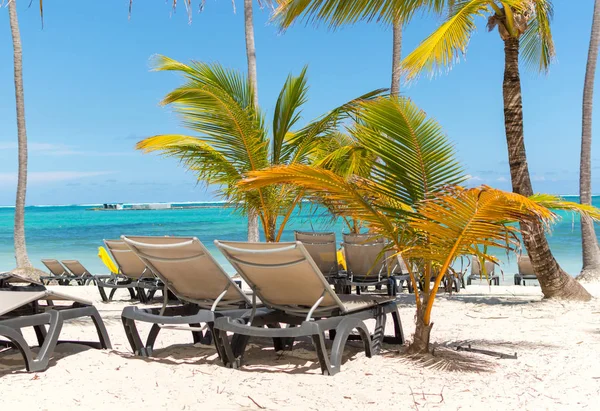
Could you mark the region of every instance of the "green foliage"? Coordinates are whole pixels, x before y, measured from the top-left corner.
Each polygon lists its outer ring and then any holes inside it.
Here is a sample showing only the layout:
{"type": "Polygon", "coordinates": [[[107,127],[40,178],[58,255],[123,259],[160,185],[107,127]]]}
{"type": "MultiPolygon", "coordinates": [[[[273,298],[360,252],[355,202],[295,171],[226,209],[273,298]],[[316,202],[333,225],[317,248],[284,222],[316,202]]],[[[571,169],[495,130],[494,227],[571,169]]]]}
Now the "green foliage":
{"type": "Polygon", "coordinates": [[[183,166],[195,173],[199,181],[218,186],[220,195],[233,205],[246,212],[252,210],[256,211],[262,224],[265,237],[268,241],[278,241],[289,216],[302,197],[302,191],[295,187],[283,185],[265,187],[255,190],[241,190],[238,184],[248,173],[277,165],[312,164],[327,152],[332,143],[331,132],[339,122],[346,118],[363,99],[371,98],[381,92],[375,91],[343,105],[297,131],[292,131],[301,119],[302,106],[307,100],[306,67],[296,76],[290,75],[286,80],[276,102],[272,123],[272,139],[261,110],[253,104],[253,90],[246,78],[238,72],[226,69],[219,65],[196,62],[184,64],[163,56],[156,56],[154,66],[156,71],[173,71],[183,76],[185,83],[167,94],[161,104],[172,106],[181,119],[185,127],[195,132],[196,136],[173,134],[152,136],[139,142],[136,147],[145,152],[159,152],[164,155],[180,159],[183,166]]]}

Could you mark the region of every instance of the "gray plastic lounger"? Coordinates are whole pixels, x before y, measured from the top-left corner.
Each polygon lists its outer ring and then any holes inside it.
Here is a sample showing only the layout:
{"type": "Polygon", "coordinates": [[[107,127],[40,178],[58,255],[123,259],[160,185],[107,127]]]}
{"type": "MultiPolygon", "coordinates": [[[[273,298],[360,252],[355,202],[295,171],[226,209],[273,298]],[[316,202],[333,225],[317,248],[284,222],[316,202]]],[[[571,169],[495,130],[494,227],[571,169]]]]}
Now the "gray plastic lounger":
{"type": "Polygon", "coordinates": [[[192,332],[194,343],[200,342],[210,344],[212,337],[212,325],[216,318],[225,315],[238,318],[250,313],[251,302],[198,239],[194,237],[133,237],[123,236],[122,239],[143,262],[168,288],[183,304],[167,307],[166,299],[162,308],[141,309],[131,306],[123,309],[122,318],[126,334],[134,352],[139,355],[152,355],[153,347],[161,328],[177,329],[192,332]],[[153,324],[146,343],[143,345],[135,321],[145,322],[153,324]],[[206,333],[201,332],[208,327],[206,333]]]}
{"type": "Polygon", "coordinates": [[[525,280],[537,280],[537,276],[536,276],[529,256],[525,255],[519,255],[517,259],[518,270],[518,274],[514,274],[514,285],[526,285],[525,280]]]}
{"type": "Polygon", "coordinates": [[[253,305],[258,297],[273,312],[251,317],[242,321],[226,317],[217,318],[214,325],[216,342],[224,364],[235,369],[240,366],[245,349],[250,337],[280,338],[288,342],[296,337],[307,336],[312,338],[323,374],[332,375],[340,370],[343,351],[347,340],[352,337],[351,332],[357,329],[368,357],[379,351],[384,338],[386,315],[392,313],[395,335],[389,342],[400,344],[404,342],[402,327],[394,297],[365,295],[337,295],[319,269],[302,243],[247,243],[214,241],[218,247],[254,292],[253,305]],[[376,319],[375,331],[372,337],[363,321],[370,319],[376,319]],[[325,331],[333,340],[331,355],[327,353],[325,342],[325,331]],[[288,324],[288,328],[271,328],[273,324],[288,324]],[[227,332],[235,333],[230,342],[227,332]]]}
{"type": "Polygon", "coordinates": [[[48,285],[52,281],[56,281],[60,285],[69,285],[75,278],[58,260],[54,259],[41,259],[42,262],[47,268],[50,272],[51,275],[47,276],[41,276],[40,280],[43,284],[48,285]]]}
{"type": "Polygon", "coordinates": [[[79,280],[84,284],[82,285],[88,285],[92,283],[96,286],[96,278],[102,278],[106,279],[112,277],[109,275],[95,276],[88,270],[77,260],[62,260],[61,263],[79,280]]]}
{"type": "Polygon", "coordinates": [[[323,275],[328,279],[338,277],[339,273],[337,258],[336,235],[332,232],[323,233],[315,232],[305,232],[295,231],[295,241],[298,241],[302,243],[323,275]]]}
{"type": "Polygon", "coordinates": [[[45,290],[43,286],[34,284],[29,286],[0,288],[0,336],[5,338],[9,341],[0,341],[0,344],[17,348],[24,358],[27,371],[32,372],[44,371],[47,367],[57,344],[67,342],[87,345],[99,349],[111,349],[110,340],[100,316],[96,309],[90,302],[52,291],[45,290]],[[92,317],[100,342],[76,341],[68,341],[58,340],[65,321],[82,317],[92,317]],[[20,329],[33,326],[40,347],[37,356],[32,352],[20,329]],[[53,305],[60,301],[72,303],[70,305],[53,305]],[[46,305],[39,304],[46,300],[46,305]]]}
{"type": "Polygon", "coordinates": [[[104,240],[104,244],[115,262],[119,270],[118,274],[110,277],[109,279],[97,279],[97,286],[103,301],[108,302],[112,300],[115,293],[118,289],[127,289],[132,299],[139,299],[140,302],[146,303],[152,296],[155,291],[160,288],[156,277],[122,240],[104,240]],[[105,288],[111,289],[110,295],[106,296],[105,288]],[[146,294],[147,289],[152,294],[146,294]]]}
{"type": "Polygon", "coordinates": [[[369,234],[343,234],[343,246],[347,269],[347,278],[343,284],[349,288],[356,286],[357,295],[361,293],[361,288],[372,286],[379,288],[386,285],[388,295],[396,295],[396,282],[392,273],[393,267],[389,267],[389,261],[385,252],[386,245],[383,238],[374,236],[369,234]]]}
{"type": "Polygon", "coordinates": [[[487,275],[487,280],[490,285],[500,285],[500,278],[495,272],[496,265],[490,261],[485,261],[485,266],[486,274],[485,277],[481,269],[481,264],[479,259],[475,257],[472,257],[471,262],[471,274],[467,278],[467,285],[471,285],[472,280],[485,279],[487,275]]]}

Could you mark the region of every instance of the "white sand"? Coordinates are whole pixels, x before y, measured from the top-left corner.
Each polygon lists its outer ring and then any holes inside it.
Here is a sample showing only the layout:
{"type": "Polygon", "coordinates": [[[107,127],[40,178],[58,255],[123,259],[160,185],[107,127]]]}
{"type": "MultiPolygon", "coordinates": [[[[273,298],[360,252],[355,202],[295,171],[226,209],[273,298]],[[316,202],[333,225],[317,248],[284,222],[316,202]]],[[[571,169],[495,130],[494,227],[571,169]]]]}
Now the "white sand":
{"type": "MultiPolygon", "coordinates": [[[[156,358],[146,359],[132,356],[121,325],[120,315],[122,308],[132,302],[120,301],[102,304],[94,287],[61,287],[61,291],[93,299],[107,326],[113,345],[113,351],[101,351],[68,344],[60,345],[49,369],[42,373],[26,373],[21,358],[15,351],[0,353],[0,409],[18,409],[63,410],[77,408],[89,410],[154,409],[190,410],[195,409],[385,409],[520,409],[533,410],[600,409],[600,299],[587,303],[542,302],[539,287],[490,287],[474,285],[459,294],[440,296],[434,308],[432,342],[436,346],[435,359],[425,363],[399,354],[396,347],[388,346],[383,355],[367,359],[355,342],[349,344],[341,372],[333,377],[321,376],[311,344],[303,341],[296,343],[294,350],[278,355],[262,340],[248,347],[244,369],[233,370],[222,367],[212,346],[190,346],[190,333],[163,330],[157,344],[156,358]],[[518,359],[499,359],[485,355],[453,351],[456,345],[469,343],[476,347],[507,353],[518,352],[518,359]]],[[[71,339],[89,339],[95,334],[90,320],[66,323],[62,336],[71,339]]],[[[401,316],[407,338],[413,333],[414,299],[403,294],[399,299],[401,316]]],[[[596,296],[600,296],[600,288],[589,286],[596,296]]]]}

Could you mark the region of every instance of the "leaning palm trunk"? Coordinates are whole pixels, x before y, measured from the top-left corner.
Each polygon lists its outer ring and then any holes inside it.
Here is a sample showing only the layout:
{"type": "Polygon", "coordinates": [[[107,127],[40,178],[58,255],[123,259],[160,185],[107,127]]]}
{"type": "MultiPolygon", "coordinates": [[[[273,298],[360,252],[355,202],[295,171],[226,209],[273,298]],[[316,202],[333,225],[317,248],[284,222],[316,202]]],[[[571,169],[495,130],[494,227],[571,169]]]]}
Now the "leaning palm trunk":
{"type": "Polygon", "coordinates": [[[18,268],[28,268],[32,267],[27,254],[25,238],[24,217],[24,211],[26,194],[27,172],[27,140],[25,118],[22,64],[22,49],[16,7],[16,0],[12,0],[8,5],[11,32],[13,41],[14,59],[14,77],[17,121],[18,141],[18,174],[14,226],[14,241],[16,262],[18,268]]]}
{"type": "Polygon", "coordinates": [[[391,95],[396,97],[399,96],[399,92],[401,75],[401,60],[402,38],[402,22],[399,20],[393,23],[393,42],[392,65],[391,95]]]}
{"type": "MultiPolygon", "coordinates": [[[[248,73],[248,79],[252,86],[254,94],[253,97],[254,106],[258,108],[258,91],[257,70],[253,23],[253,0],[244,0],[244,11],[245,33],[248,73]]],[[[259,242],[259,226],[258,215],[255,210],[248,210],[248,241],[253,242],[259,242]]]]}
{"type": "MultiPolygon", "coordinates": [[[[592,117],[594,82],[600,42],[600,0],[595,0],[594,13],[584,86],[583,99],[582,130],[580,176],[580,204],[591,204],[591,155],[592,133],[592,117]]],[[[600,252],[593,222],[588,218],[582,216],[581,221],[583,267],[578,279],[585,281],[600,281],[600,252]]]]}
{"type": "MultiPolygon", "coordinates": [[[[511,36],[504,40],[505,44],[505,68],[503,88],[505,123],[510,168],[513,192],[529,197],[534,194],[529,173],[524,142],[522,100],[519,67],[519,39],[511,36]]],[[[524,243],[539,281],[543,293],[546,298],[561,298],[577,300],[590,300],[591,296],[575,279],[567,274],[559,265],[553,256],[544,233],[543,228],[539,222],[520,223],[524,243]]]]}

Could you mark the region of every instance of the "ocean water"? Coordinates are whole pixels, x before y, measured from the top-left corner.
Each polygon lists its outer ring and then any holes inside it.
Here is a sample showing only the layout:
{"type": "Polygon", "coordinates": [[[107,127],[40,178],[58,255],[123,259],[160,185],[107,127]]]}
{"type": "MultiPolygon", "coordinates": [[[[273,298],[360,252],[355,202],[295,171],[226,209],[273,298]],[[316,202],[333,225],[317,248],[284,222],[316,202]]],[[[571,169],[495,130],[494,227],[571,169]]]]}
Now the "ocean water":
{"type": "MultiPolygon", "coordinates": [[[[28,253],[33,264],[37,267],[45,269],[39,260],[43,258],[68,259],[78,259],[93,273],[107,273],[107,269],[97,256],[97,250],[103,239],[114,239],[124,235],[165,235],[196,236],[203,242],[228,272],[234,271],[212,243],[216,239],[242,241],[246,239],[246,219],[233,209],[224,207],[162,210],[91,211],[92,206],[70,205],[66,206],[31,206],[26,208],[26,230],[28,253]]],[[[561,212],[561,219],[553,227],[549,240],[553,253],[563,268],[573,275],[577,275],[581,268],[581,244],[579,218],[561,212]]],[[[341,220],[335,221],[322,210],[317,210],[305,205],[292,216],[283,236],[283,240],[293,240],[293,230],[335,231],[341,242],[341,234],[346,228],[341,220]]],[[[14,209],[10,207],[0,208],[0,271],[9,270],[15,266],[13,246],[13,223],[14,209]]],[[[503,261],[501,268],[506,276],[505,281],[510,283],[516,270],[515,255],[506,256],[501,250],[497,256],[503,261]]],[[[593,205],[600,206],[600,196],[593,198],[593,205]]],[[[568,197],[573,201],[577,201],[577,197],[568,197]]]]}

